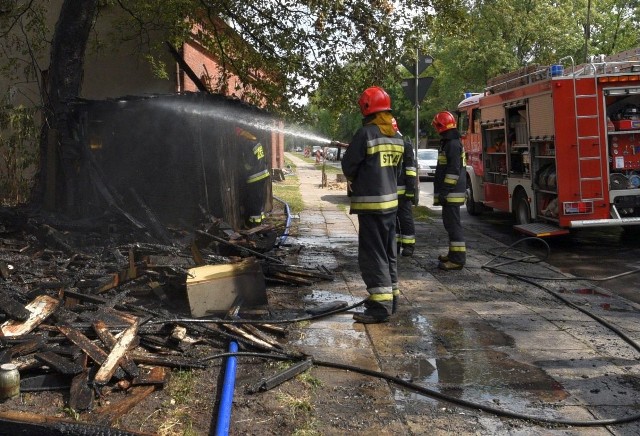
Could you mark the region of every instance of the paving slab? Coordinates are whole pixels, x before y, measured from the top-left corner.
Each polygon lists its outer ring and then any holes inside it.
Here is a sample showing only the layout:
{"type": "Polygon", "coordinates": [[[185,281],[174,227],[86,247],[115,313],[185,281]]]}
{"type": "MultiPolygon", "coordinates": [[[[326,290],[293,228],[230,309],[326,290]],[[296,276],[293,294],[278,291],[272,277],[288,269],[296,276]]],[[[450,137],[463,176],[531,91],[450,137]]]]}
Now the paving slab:
{"type": "MultiPolygon", "coordinates": [[[[336,393],[334,412],[324,412],[322,434],[340,434],[341,420],[354,419],[355,434],[466,435],[621,435],[640,434],[638,422],[606,426],[569,426],[521,420],[458,405],[457,399],[525,415],[576,421],[625,417],[640,414],[640,352],[577,308],[587,309],[639,341],[640,333],[640,307],[590,283],[573,280],[539,280],[532,284],[510,276],[495,274],[490,268],[502,263],[509,271],[534,277],[567,278],[561,271],[543,262],[512,261],[526,255],[471,229],[467,229],[468,263],[462,271],[444,272],[437,269],[437,256],[446,252],[448,242],[436,207],[433,218],[416,224],[416,252],[412,258],[399,257],[400,301],[398,313],[388,323],[363,326],[350,319],[361,307],[298,327],[300,334],[291,339],[294,345],[315,358],[380,371],[447,395],[449,400],[438,399],[382,379],[335,369],[313,368],[336,393]],[[353,401],[366,405],[366,416],[375,411],[377,418],[369,422],[348,415],[339,406],[353,401]]],[[[319,284],[305,296],[310,304],[342,299],[352,304],[368,296],[357,266],[357,217],[348,214],[348,200],[342,187],[322,187],[320,170],[293,154],[287,154],[296,166],[305,207],[297,222],[298,232],[288,243],[299,247],[298,264],[326,266],[336,274],[333,282],[319,284]]]]}

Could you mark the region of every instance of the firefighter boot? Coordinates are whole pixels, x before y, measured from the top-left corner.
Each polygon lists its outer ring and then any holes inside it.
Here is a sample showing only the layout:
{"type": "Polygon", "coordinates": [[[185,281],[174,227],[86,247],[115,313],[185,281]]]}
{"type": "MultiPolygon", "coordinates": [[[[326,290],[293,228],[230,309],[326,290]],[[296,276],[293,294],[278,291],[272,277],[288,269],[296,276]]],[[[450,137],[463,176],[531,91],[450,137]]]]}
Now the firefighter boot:
{"type": "Polygon", "coordinates": [[[393,303],[392,299],[385,301],[373,301],[369,299],[364,302],[365,309],[363,313],[356,313],[353,317],[354,321],[365,324],[370,324],[388,322],[392,309],[393,303]]]}
{"type": "Polygon", "coordinates": [[[439,255],[438,258],[439,261],[445,263],[449,261],[448,255],[439,255]]]}
{"type": "Polygon", "coordinates": [[[445,262],[440,262],[438,266],[439,269],[447,271],[457,270],[461,270],[462,269],[464,265],[452,262],[453,261],[448,260],[445,262]]]}
{"type": "Polygon", "coordinates": [[[414,252],[414,245],[412,244],[408,245],[405,245],[402,252],[402,256],[406,257],[410,257],[413,256],[414,252]]]}

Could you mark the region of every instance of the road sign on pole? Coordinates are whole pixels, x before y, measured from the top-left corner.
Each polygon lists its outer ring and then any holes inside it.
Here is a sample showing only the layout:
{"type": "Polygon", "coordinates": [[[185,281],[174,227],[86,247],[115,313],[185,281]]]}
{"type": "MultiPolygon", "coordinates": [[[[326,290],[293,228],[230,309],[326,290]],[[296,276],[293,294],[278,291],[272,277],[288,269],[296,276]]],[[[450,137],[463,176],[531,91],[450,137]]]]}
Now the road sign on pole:
{"type": "Polygon", "coordinates": [[[404,79],[401,84],[403,88],[405,95],[414,105],[418,105],[425,97],[427,92],[433,81],[434,77],[423,77],[416,80],[413,78],[408,79],[404,79]],[[417,93],[416,90],[416,82],[418,82],[417,87],[417,93]]]}
{"type": "Polygon", "coordinates": [[[433,63],[433,57],[427,55],[418,56],[417,64],[415,58],[404,57],[401,60],[402,65],[410,72],[419,76],[421,73],[433,63]]]}
{"type": "MultiPolygon", "coordinates": [[[[428,55],[424,55],[420,56],[419,52],[416,48],[415,58],[404,57],[401,60],[402,65],[409,71],[413,73],[413,77],[409,79],[404,79],[401,84],[403,88],[406,97],[414,104],[415,110],[415,155],[417,160],[417,151],[419,147],[419,111],[420,103],[424,98],[430,86],[433,81],[433,77],[429,77],[419,78],[420,74],[433,63],[433,58],[428,55]]],[[[419,177],[416,177],[416,185],[415,190],[414,205],[418,206],[420,188],[419,177]]]]}

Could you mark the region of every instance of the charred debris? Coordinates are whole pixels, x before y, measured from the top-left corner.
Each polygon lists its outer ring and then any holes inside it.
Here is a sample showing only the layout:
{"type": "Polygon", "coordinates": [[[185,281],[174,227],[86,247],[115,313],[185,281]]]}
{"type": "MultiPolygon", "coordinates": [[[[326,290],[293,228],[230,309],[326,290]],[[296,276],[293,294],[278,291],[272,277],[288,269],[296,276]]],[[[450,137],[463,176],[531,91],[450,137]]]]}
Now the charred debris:
{"type": "MultiPolygon", "coordinates": [[[[68,171],[49,176],[57,182],[48,199],[53,208],[28,206],[0,208],[0,364],[14,363],[20,372],[20,392],[65,391],[68,407],[78,412],[89,411],[99,425],[109,426],[155,390],[164,387],[172,368],[205,368],[213,362],[204,355],[226,352],[229,339],[238,343],[241,351],[283,352],[288,320],[296,317],[295,312],[279,313],[268,306],[267,286],[305,286],[334,277],[328,270],[286,264],[280,251],[285,219],[274,212],[264,225],[250,229],[242,228],[242,190],[234,174],[233,141],[210,142],[205,154],[189,141],[215,137],[201,131],[192,134],[163,132],[159,121],[142,128],[144,110],[130,109],[129,114],[100,110],[90,111],[85,103],[76,119],[79,142],[62,168],[76,168],[73,178],[68,171]],[[125,143],[126,131],[138,125],[137,134],[125,143]],[[101,400],[114,396],[106,407],[101,400]],[[140,131],[155,131],[148,138],[140,131]],[[226,168],[221,175],[218,166],[226,168]]],[[[70,425],[63,420],[10,410],[5,403],[0,416],[1,424],[44,426],[49,432],[54,426],[70,425]]],[[[230,122],[193,116],[180,101],[181,112],[198,130],[204,125],[226,136],[230,122]]],[[[141,99],[132,106],[164,103],[141,99]]],[[[188,96],[187,100],[200,99],[212,96],[188,96]]],[[[173,124],[189,124],[179,117],[173,124]]]]}

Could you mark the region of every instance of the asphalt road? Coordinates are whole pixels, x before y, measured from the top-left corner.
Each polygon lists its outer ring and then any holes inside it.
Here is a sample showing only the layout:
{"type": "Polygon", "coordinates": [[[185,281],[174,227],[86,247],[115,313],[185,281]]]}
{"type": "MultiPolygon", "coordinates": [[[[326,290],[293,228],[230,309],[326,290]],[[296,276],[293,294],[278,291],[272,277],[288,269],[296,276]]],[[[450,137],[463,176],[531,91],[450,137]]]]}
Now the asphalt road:
{"type": "MultiPolygon", "coordinates": [[[[543,239],[549,245],[549,256],[545,261],[566,273],[579,277],[600,279],[611,277],[611,279],[594,281],[595,284],[629,300],[640,304],[640,237],[632,235],[618,227],[572,230],[570,235],[543,239]],[[639,271],[618,277],[617,276],[632,271],[639,271]]],[[[506,245],[511,245],[527,236],[512,230],[513,222],[510,214],[501,212],[486,212],[479,216],[472,217],[463,210],[462,215],[463,224],[492,237],[506,245]]],[[[420,182],[420,204],[438,211],[439,207],[433,207],[433,182],[420,182]]],[[[547,256],[547,249],[544,243],[533,241],[519,247],[542,257],[547,256]]]]}

